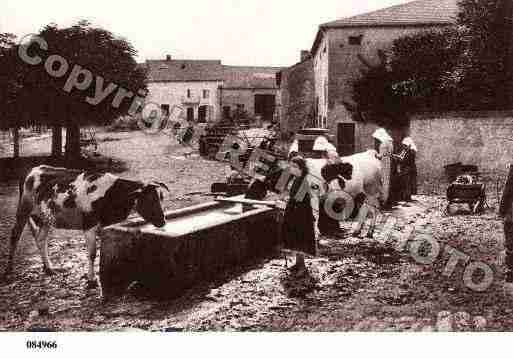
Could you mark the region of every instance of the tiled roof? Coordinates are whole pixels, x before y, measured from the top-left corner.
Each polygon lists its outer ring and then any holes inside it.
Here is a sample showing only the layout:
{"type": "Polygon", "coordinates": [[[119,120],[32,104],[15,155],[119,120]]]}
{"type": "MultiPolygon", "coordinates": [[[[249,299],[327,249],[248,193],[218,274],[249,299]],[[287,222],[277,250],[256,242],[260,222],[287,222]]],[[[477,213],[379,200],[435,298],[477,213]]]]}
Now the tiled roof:
{"type": "Polygon", "coordinates": [[[223,88],[276,88],[275,74],[282,69],[278,67],[258,67],[230,66],[222,65],[220,60],[147,60],[145,65],[148,70],[148,80],[151,82],[172,82],[195,81],[223,81],[223,88]]]}
{"type": "Polygon", "coordinates": [[[176,81],[221,81],[223,74],[223,67],[220,60],[173,60],[147,60],[146,65],[149,71],[148,74],[148,80],[157,82],[176,81]]]}
{"type": "Polygon", "coordinates": [[[406,3],[346,18],[341,19],[320,25],[325,28],[336,27],[369,26],[412,25],[445,24],[454,23],[458,10],[458,0],[417,0],[406,3]]]}
{"type": "Polygon", "coordinates": [[[433,25],[446,26],[456,22],[456,17],[459,11],[458,4],[459,0],[416,0],[410,2],[354,16],[326,23],[320,25],[310,52],[314,55],[326,29],[333,28],[364,27],[395,26],[422,26],[433,25]]]}
{"type": "Polygon", "coordinates": [[[276,88],[276,73],[280,71],[283,68],[277,67],[256,67],[234,66],[223,66],[223,88],[276,88]]]}

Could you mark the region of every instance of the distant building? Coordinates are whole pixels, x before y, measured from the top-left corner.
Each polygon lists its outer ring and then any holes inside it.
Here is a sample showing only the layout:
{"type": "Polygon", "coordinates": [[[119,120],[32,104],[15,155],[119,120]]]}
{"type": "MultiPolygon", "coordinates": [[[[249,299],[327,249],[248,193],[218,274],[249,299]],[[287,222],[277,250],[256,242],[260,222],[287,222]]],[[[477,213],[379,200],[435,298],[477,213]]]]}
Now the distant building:
{"type": "Polygon", "coordinates": [[[282,132],[286,135],[295,133],[300,129],[304,127],[312,127],[315,125],[314,98],[314,93],[315,89],[314,80],[313,61],[309,51],[301,50],[300,61],[294,65],[281,71],[277,77],[277,83],[280,89],[280,100],[279,104],[280,118],[280,125],[282,132]]]}
{"type": "Polygon", "coordinates": [[[278,90],[276,82],[276,74],[282,68],[274,67],[254,67],[232,66],[223,66],[223,83],[220,88],[221,95],[221,107],[224,118],[232,116],[235,110],[246,111],[250,117],[260,116],[263,120],[272,121],[276,112],[276,97],[278,90]]]}
{"type": "Polygon", "coordinates": [[[182,108],[187,118],[201,123],[210,122],[233,116],[236,110],[245,111],[249,117],[253,118],[259,115],[266,118],[273,118],[275,111],[277,87],[275,81],[275,73],[282,68],[229,66],[222,65],[220,60],[201,60],[173,59],[168,55],[165,60],[147,60],[145,64],[148,71],[148,91],[147,102],[157,103],[164,113],[168,113],[176,107],[182,108]]]}
{"type": "MultiPolygon", "coordinates": [[[[453,26],[458,12],[457,0],[418,0],[412,2],[338,20],[320,25],[310,52],[313,70],[313,94],[310,98],[314,115],[313,126],[330,129],[340,153],[345,155],[373,146],[371,135],[374,127],[354,122],[344,103],[352,103],[352,82],[359,77],[364,66],[359,57],[363,58],[370,63],[376,63],[378,59],[378,50],[387,50],[394,40],[405,35],[413,34],[425,30],[453,26]]],[[[300,98],[300,88],[309,88],[312,82],[310,73],[301,67],[310,67],[309,61],[303,61],[282,72],[290,83],[291,74],[295,78],[292,93],[290,85],[281,86],[282,97],[293,97],[300,98]]],[[[297,127],[297,121],[305,116],[289,110],[282,110],[285,117],[281,121],[291,129],[297,127]]]]}

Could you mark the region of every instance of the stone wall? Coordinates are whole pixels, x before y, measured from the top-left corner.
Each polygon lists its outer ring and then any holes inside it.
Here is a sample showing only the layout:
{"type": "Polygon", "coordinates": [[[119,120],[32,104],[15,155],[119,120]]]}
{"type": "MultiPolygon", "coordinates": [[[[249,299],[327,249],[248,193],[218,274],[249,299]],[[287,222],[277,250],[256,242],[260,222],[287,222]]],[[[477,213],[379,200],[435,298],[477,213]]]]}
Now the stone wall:
{"type": "Polygon", "coordinates": [[[329,72],[330,40],[330,32],[326,32],[319,44],[316,53],[312,54],[314,63],[313,65],[314,69],[314,89],[315,87],[314,96],[314,104],[317,118],[317,122],[316,126],[326,128],[326,124],[328,120],[328,90],[329,72]]]}
{"type": "Polygon", "coordinates": [[[291,132],[295,132],[305,126],[309,126],[313,115],[314,97],[314,81],[313,60],[309,58],[287,69],[282,71],[282,75],[280,89],[280,126],[283,133],[287,134],[291,132]]]}
{"type": "Polygon", "coordinates": [[[412,116],[410,124],[410,133],[418,148],[417,164],[419,175],[419,184],[429,183],[435,181],[446,182],[443,165],[459,162],[477,165],[480,171],[487,172],[487,176],[490,181],[494,182],[498,179],[504,178],[507,173],[508,167],[513,161],[513,112],[467,112],[465,113],[430,114],[423,114],[412,116]]]}

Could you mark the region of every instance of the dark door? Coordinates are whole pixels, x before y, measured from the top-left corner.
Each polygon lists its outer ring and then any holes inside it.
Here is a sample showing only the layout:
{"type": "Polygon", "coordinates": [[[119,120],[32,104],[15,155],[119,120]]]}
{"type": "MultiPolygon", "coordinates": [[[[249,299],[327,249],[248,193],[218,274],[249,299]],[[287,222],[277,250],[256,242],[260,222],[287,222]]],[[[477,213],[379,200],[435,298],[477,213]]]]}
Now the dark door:
{"type": "Polygon", "coordinates": [[[230,113],[231,111],[230,106],[223,106],[223,119],[230,119],[231,117],[231,113],[230,113]]]}
{"type": "Polygon", "coordinates": [[[205,123],[206,121],[207,115],[207,111],[208,107],[206,106],[200,106],[198,110],[198,122],[201,123],[205,123]]]}
{"type": "Polygon", "coordinates": [[[275,95],[265,94],[255,94],[255,115],[261,115],[264,120],[268,121],[272,121],[275,109],[275,95]]]}
{"type": "Polygon", "coordinates": [[[346,156],[354,154],[355,148],[355,123],[338,123],[337,132],[337,149],[340,156],[346,156]]]}
{"type": "Polygon", "coordinates": [[[188,107],[187,110],[187,121],[194,121],[194,109],[190,107],[188,107]]]}

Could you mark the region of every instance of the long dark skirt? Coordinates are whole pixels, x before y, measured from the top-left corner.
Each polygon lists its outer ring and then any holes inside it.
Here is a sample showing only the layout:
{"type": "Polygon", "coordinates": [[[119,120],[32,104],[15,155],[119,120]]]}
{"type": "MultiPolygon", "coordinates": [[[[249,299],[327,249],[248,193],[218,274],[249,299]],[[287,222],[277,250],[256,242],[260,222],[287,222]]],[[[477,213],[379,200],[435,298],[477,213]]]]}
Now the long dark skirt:
{"type": "Polygon", "coordinates": [[[390,180],[390,186],[388,198],[385,204],[385,207],[390,207],[396,205],[398,201],[400,201],[401,194],[402,190],[401,176],[398,171],[398,167],[396,161],[391,161],[390,180]]]}
{"type": "Polygon", "coordinates": [[[410,191],[411,195],[417,195],[417,169],[415,163],[410,170],[409,179],[410,180],[409,183],[410,191]]]}
{"type": "Polygon", "coordinates": [[[509,282],[513,282],[513,222],[508,220],[504,221],[504,232],[505,238],[504,243],[506,258],[505,256],[506,276],[506,280],[509,282]]]}
{"type": "Polygon", "coordinates": [[[309,196],[308,195],[300,202],[293,199],[290,199],[285,210],[283,221],[282,233],[284,246],[288,249],[304,252],[312,255],[316,254],[314,222],[314,218],[310,204],[309,196]]]}
{"type": "Polygon", "coordinates": [[[400,196],[400,200],[405,201],[410,201],[412,200],[411,196],[417,194],[417,177],[416,168],[409,168],[403,171],[399,176],[400,190],[401,195],[400,196]]]}
{"type": "Polygon", "coordinates": [[[324,208],[327,196],[323,196],[325,197],[321,197],[319,204],[319,212],[318,227],[320,234],[327,235],[339,232],[340,228],[339,221],[330,217],[324,208]]]}

